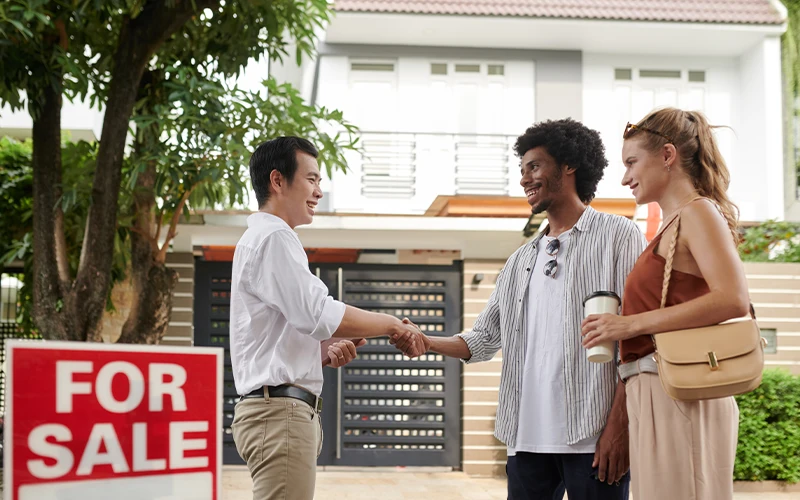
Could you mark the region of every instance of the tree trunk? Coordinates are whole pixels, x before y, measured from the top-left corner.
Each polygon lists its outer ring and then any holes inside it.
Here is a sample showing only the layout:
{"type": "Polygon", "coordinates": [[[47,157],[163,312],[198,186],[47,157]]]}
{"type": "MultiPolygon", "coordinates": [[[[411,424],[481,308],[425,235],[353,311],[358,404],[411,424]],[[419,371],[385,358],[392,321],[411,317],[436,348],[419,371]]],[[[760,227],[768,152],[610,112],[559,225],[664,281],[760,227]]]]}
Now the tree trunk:
{"type": "Polygon", "coordinates": [[[149,1],[137,17],[126,22],[121,31],[115,56],[97,160],[92,193],[92,203],[87,220],[85,234],[76,281],[77,300],[81,305],[81,315],[78,327],[84,339],[100,341],[100,322],[104,311],[111,280],[110,272],[112,265],[123,157],[128,129],[141,78],[148,62],[159,47],[182,26],[194,13],[208,6],[218,4],[219,0],[177,0],[173,3],[149,1]]]}
{"type": "Polygon", "coordinates": [[[150,247],[149,241],[144,241],[140,235],[133,235],[132,277],[133,289],[133,296],[130,313],[123,327],[118,343],[156,344],[160,342],[167,330],[172,310],[172,293],[178,281],[178,273],[164,264],[154,261],[150,247]],[[137,245],[136,240],[140,240],[137,245]]]}
{"type": "Polygon", "coordinates": [[[76,326],[77,314],[66,257],[65,240],[63,229],[63,213],[61,209],[62,179],[61,144],[61,74],[53,79],[58,82],[58,87],[46,86],[36,108],[31,107],[33,122],[33,223],[34,239],[33,272],[34,276],[33,295],[33,318],[39,332],[45,339],[60,340],[80,340],[80,334],[76,326]]]}
{"type": "MultiPolygon", "coordinates": [[[[133,290],[133,296],[129,315],[124,325],[118,343],[126,343],[156,344],[160,342],[167,330],[172,308],[172,293],[178,281],[178,274],[156,258],[159,253],[157,237],[154,233],[155,186],[156,172],[155,162],[150,161],[146,169],[138,175],[134,192],[135,228],[131,235],[132,254],[131,259],[131,279],[133,290]]],[[[139,135],[141,142],[158,139],[148,130],[139,135]]]]}

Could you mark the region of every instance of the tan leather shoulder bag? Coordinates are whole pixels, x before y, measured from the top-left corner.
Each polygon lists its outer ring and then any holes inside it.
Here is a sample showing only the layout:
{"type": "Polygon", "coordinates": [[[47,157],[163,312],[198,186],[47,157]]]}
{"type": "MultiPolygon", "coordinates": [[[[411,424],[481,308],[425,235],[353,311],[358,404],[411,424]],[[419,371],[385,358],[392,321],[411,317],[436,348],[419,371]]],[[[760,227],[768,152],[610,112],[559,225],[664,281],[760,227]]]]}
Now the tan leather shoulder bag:
{"type": "MultiPolygon", "coordinates": [[[[752,391],[760,385],[764,364],[763,350],[765,342],[761,337],[754,311],[751,304],[751,319],[731,321],[711,326],[660,333],[652,336],[656,351],[655,357],[661,382],[666,393],[673,399],[688,401],[720,398],[752,391]]],[[[665,307],[680,224],[680,214],[678,214],[673,238],[667,254],[662,291],[661,308],[665,307]]]]}

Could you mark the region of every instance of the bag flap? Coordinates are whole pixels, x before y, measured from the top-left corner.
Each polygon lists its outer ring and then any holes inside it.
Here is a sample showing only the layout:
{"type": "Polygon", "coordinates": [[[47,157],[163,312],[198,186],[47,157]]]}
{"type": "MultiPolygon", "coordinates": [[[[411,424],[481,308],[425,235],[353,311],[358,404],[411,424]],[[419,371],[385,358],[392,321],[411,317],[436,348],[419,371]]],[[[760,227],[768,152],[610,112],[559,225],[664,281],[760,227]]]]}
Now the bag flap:
{"type": "Polygon", "coordinates": [[[708,363],[708,352],[714,352],[718,361],[738,357],[746,354],[760,347],[760,330],[755,320],[750,319],[706,327],[668,332],[655,335],[658,355],[670,363],[677,364],[708,363]]]}

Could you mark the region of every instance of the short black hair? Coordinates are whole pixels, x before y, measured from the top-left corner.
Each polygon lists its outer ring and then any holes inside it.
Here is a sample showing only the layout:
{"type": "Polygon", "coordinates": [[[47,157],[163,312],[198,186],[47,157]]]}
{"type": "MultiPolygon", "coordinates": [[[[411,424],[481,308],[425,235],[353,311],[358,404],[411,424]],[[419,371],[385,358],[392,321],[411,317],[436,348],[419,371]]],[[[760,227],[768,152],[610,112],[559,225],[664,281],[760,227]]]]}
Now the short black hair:
{"type": "Polygon", "coordinates": [[[523,135],[519,136],[514,147],[514,151],[521,159],[528,150],[543,146],[554,159],[559,167],[567,165],[576,169],[575,176],[577,193],[580,199],[587,204],[594,199],[598,184],[601,179],[608,164],[605,154],[605,148],[598,132],[587,127],[581,123],[570,118],[558,120],[549,120],[538,123],[527,129],[523,135]]]}
{"type": "Polygon", "coordinates": [[[280,137],[264,142],[257,147],[250,159],[249,165],[251,180],[258,204],[260,209],[270,197],[270,175],[273,170],[277,170],[291,184],[297,170],[297,151],[303,152],[317,158],[319,153],[315,146],[308,140],[292,136],[280,137]]]}

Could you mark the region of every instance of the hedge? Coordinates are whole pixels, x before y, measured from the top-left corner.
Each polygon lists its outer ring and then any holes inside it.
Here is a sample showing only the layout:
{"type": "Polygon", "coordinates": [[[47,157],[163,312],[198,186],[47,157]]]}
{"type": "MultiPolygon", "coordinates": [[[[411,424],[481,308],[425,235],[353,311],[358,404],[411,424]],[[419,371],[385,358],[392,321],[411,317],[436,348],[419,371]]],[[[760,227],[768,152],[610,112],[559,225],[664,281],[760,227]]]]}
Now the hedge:
{"type": "Polygon", "coordinates": [[[739,438],[734,473],[734,480],[753,481],[778,480],[793,483],[800,482],[800,376],[795,376],[783,370],[770,369],[764,371],[762,385],[753,392],[736,397],[740,412],[739,438]]]}

